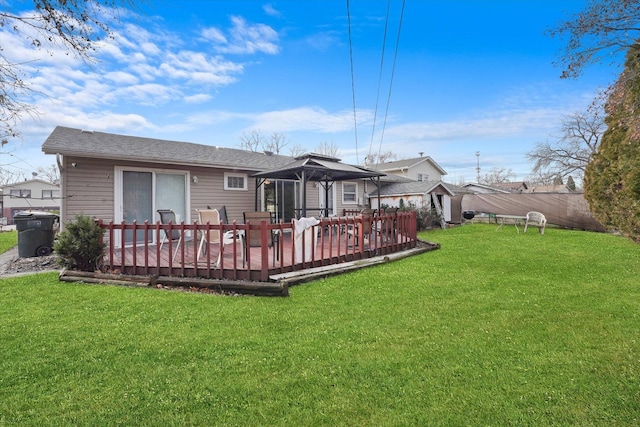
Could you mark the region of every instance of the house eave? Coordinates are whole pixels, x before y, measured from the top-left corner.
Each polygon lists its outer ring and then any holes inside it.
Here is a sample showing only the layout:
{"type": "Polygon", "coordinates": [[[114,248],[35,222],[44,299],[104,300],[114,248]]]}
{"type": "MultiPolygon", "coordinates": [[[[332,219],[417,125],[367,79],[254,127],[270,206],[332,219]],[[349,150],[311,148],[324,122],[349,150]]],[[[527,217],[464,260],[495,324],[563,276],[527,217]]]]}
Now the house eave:
{"type": "Polygon", "coordinates": [[[265,169],[252,168],[245,165],[234,165],[227,163],[203,162],[187,162],[174,159],[160,158],[150,156],[145,158],[141,158],[136,156],[102,155],[89,155],[85,152],[75,152],[71,151],[63,152],[50,152],[44,151],[44,154],[61,155],[64,157],[85,158],[107,160],[119,162],[128,162],[154,164],[169,164],[178,166],[193,167],[198,167],[215,169],[242,170],[251,173],[264,171],[265,169]]]}

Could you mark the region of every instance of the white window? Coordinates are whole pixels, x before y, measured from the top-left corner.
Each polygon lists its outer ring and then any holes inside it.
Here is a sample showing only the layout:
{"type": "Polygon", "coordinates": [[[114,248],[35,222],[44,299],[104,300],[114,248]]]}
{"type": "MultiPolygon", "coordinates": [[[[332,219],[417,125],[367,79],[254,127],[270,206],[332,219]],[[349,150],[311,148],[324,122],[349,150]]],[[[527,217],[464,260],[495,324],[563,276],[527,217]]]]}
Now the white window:
{"type": "Polygon", "coordinates": [[[357,199],[358,187],[357,183],[343,182],[342,185],[342,193],[343,204],[357,204],[357,199]]]}
{"type": "Polygon", "coordinates": [[[10,192],[10,197],[15,198],[31,198],[31,190],[29,189],[11,189],[10,192]]]}
{"type": "Polygon", "coordinates": [[[229,173],[224,173],[224,190],[247,191],[247,174],[229,173]]]}
{"type": "Polygon", "coordinates": [[[42,190],[42,199],[49,199],[60,198],[60,191],[58,190],[42,190]]]}
{"type": "Polygon", "coordinates": [[[417,181],[422,181],[420,182],[428,181],[429,177],[428,178],[428,174],[419,174],[421,173],[417,174],[417,181]]]}

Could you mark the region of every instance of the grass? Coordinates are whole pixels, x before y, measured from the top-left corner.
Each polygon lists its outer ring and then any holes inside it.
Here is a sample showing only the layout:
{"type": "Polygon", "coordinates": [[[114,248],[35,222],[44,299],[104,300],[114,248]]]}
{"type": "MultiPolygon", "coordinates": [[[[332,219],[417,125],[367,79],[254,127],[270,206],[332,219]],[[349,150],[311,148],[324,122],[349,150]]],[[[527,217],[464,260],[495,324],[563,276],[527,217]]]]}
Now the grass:
{"type": "Polygon", "coordinates": [[[476,224],[421,235],[442,245],[438,251],[292,288],[290,298],[226,297],[150,289],[59,283],[54,273],[0,280],[0,425],[184,425],[603,425],[638,425],[640,421],[640,286],[640,247],[622,238],[604,234],[548,229],[543,237],[534,232],[517,234],[512,226],[496,232],[494,226],[476,224]]]}
{"type": "Polygon", "coordinates": [[[0,232],[0,253],[3,253],[7,251],[17,245],[17,231],[11,231],[9,232],[0,232]]]}

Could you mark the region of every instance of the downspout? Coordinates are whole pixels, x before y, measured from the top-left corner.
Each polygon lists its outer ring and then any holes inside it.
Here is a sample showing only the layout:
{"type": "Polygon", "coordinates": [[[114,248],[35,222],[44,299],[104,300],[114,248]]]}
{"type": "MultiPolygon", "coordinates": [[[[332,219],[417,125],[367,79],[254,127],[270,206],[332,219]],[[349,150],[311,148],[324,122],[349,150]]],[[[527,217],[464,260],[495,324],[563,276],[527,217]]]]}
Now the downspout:
{"type": "Polygon", "coordinates": [[[256,181],[256,186],[254,198],[254,211],[258,212],[259,210],[259,188],[266,182],[267,178],[257,178],[256,181]]]}
{"type": "Polygon", "coordinates": [[[59,221],[60,227],[60,231],[64,231],[64,227],[66,219],[66,203],[67,199],[66,195],[65,176],[64,157],[60,153],[56,153],[56,161],[58,168],[60,172],[60,180],[59,184],[60,188],[60,217],[59,221]]]}

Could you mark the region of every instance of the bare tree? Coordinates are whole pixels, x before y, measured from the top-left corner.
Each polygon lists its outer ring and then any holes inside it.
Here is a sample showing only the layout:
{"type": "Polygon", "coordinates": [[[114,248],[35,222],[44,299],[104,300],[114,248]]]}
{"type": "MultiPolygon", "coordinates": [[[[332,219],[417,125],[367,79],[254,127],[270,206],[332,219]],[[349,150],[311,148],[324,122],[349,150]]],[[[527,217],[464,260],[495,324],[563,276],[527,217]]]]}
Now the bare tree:
{"type": "Polygon", "coordinates": [[[530,175],[525,178],[525,181],[529,187],[542,186],[549,186],[553,185],[554,180],[555,176],[547,171],[537,170],[530,175]]]}
{"type": "MultiPolygon", "coordinates": [[[[50,55],[54,47],[61,47],[71,54],[84,61],[90,61],[99,41],[104,37],[110,37],[110,25],[117,21],[117,12],[120,6],[133,4],[134,0],[33,0],[34,6],[33,10],[26,13],[15,13],[3,2],[3,8],[0,12],[0,27],[13,32],[29,42],[34,50],[44,50],[50,55]]],[[[36,114],[37,110],[26,101],[31,92],[27,75],[23,68],[24,64],[14,62],[3,54],[2,46],[0,43],[0,139],[5,140],[9,137],[16,137],[21,133],[16,129],[23,114],[36,114]]]]}
{"type": "Polygon", "coordinates": [[[288,145],[289,141],[284,133],[273,132],[269,141],[266,143],[264,148],[269,151],[271,151],[279,155],[283,149],[288,145]]]}
{"type": "Polygon", "coordinates": [[[563,67],[562,78],[573,78],[578,77],[586,66],[599,62],[604,58],[613,58],[612,60],[618,60],[623,56],[618,53],[625,52],[640,36],[640,5],[637,0],[591,0],[581,12],[573,16],[568,20],[561,22],[553,29],[548,32],[553,37],[568,37],[567,43],[557,64],[563,67]]]}
{"type": "Polygon", "coordinates": [[[39,167],[36,171],[38,176],[51,183],[57,183],[59,180],[59,171],[56,165],[53,164],[47,167],[39,167]]]}
{"type": "Polygon", "coordinates": [[[598,102],[594,102],[585,113],[576,113],[565,117],[561,125],[559,135],[553,143],[545,142],[539,142],[532,151],[527,153],[527,158],[534,163],[533,172],[553,176],[565,177],[572,174],[582,178],[585,168],[592,157],[597,151],[606,127],[603,117],[601,108],[598,102]]]}
{"type": "Polygon", "coordinates": [[[316,146],[315,151],[317,153],[336,158],[338,155],[339,149],[337,145],[336,146],[334,142],[330,142],[324,141],[322,142],[316,146]]]}
{"type": "Polygon", "coordinates": [[[253,130],[248,135],[245,131],[241,136],[240,147],[245,150],[248,151],[256,152],[263,148],[265,144],[265,140],[260,131],[258,130],[253,130]]]}
{"type": "Polygon", "coordinates": [[[8,170],[0,167],[0,186],[4,186],[22,181],[26,179],[24,172],[18,171],[8,170]]]}
{"type": "Polygon", "coordinates": [[[512,169],[506,169],[502,167],[494,167],[488,172],[484,174],[480,181],[481,183],[486,184],[499,183],[510,182],[512,178],[516,176],[512,169]]]}
{"type": "Polygon", "coordinates": [[[302,146],[298,144],[295,145],[289,149],[290,156],[295,157],[297,157],[301,155],[306,153],[306,149],[302,146]]]}
{"type": "Polygon", "coordinates": [[[370,166],[383,163],[397,159],[397,155],[390,151],[378,154],[374,153],[370,153],[364,157],[364,166],[370,166]]]}

